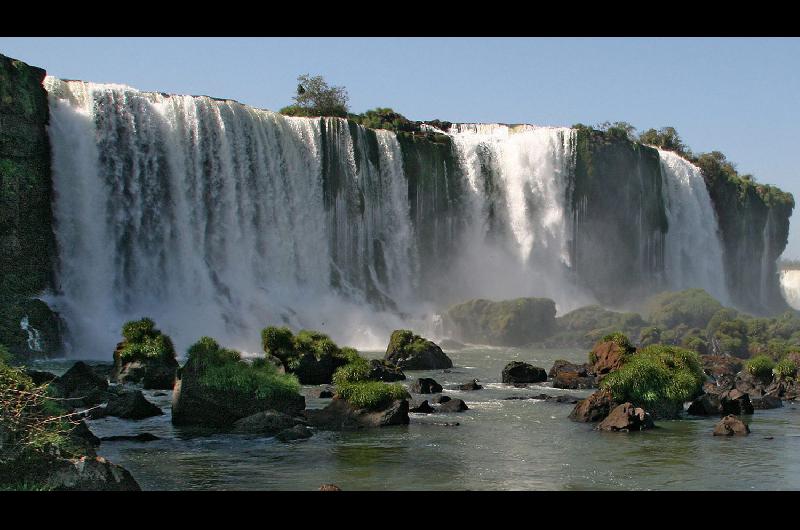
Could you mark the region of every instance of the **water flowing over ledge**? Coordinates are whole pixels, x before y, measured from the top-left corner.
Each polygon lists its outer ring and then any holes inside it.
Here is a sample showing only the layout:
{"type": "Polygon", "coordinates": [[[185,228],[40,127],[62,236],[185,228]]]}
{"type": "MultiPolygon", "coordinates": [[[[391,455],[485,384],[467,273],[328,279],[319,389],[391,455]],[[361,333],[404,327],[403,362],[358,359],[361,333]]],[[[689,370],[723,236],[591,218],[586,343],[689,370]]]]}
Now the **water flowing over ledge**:
{"type": "MultiPolygon", "coordinates": [[[[593,273],[577,252],[606,244],[581,223],[594,223],[585,200],[576,202],[576,132],[569,128],[456,123],[448,133],[449,143],[434,146],[336,118],[292,118],[225,100],[141,92],[129,87],[48,78],[55,228],[59,251],[57,295],[51,301],[67,322],[72,350],[81,357],[108,357],[123,321],[149,315],[174,338],[179,351],[202,335],[214,336],[227,345],[247,351],[259,350],[258,331],[269,323],[324,330],[338,342],[381,349],[391,330],[405,325],[424,330],[443,306],[475,297],[498,299],[525,296],[553,297],[561,313],[597,301],[593,273]]],[[[659,150],[660,167],[651,177],[639,176],[641,204],[624,204],[642,218],[652,208],[666,210],[666,234],[657,228],[635,237],[638,274],[630,282],[658,279],[652,287],[703,287],[722,301],[727,299],[717,221],[698,169],[676,155],[659,150]]],[[[626,287],[614,284],[613,294],[626,287]]]]}

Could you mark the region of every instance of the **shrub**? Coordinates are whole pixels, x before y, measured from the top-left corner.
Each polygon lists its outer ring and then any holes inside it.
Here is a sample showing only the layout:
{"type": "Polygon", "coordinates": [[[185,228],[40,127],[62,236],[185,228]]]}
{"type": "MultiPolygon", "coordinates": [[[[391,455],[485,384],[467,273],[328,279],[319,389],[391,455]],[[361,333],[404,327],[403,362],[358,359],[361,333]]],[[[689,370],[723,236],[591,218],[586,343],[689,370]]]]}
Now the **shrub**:
{"type": "Polygon", "coordinates": [[[281,109],[281,113],[297,116],[332,116],[346,118],[348,114],[348,95],[346,89],[340,86],[329,86],[322,76],[311,76],[307,73],[297,77],[298,86],[296,94],[293,98],[296,103],[281,109]]]}
{"type": "Polygon", "coordinates": [[[137,361],[144,361],[152,359],[175,359],[175,350],[171,339],[156,328],[153,319],[143,318],[136,321],[129,321],[123,325],[122,332],[125,342],[120,354],[121,358],[126,362],[137,361]]]}
{"type": "Polygon", "coordinates": [[[380,409],[395,400],[408,398],[409,394],[401,384],[394,383],[390,384],[377,381],[359,381],[361,382],[337,384],[336,389],[337,395],[359,409],[380,409]]]}
{"type": "Polygon", "coordinates": [[[234,350],[222,348],[212,337],[203,336],[187,350],[188,361],[196,363],[202,368],[214,366],[219,366],[240,361],[241,357],[240,353],[234,350]]]}
{"type": "Polygon", "coordinates": [[[797,374],[797,370],[798,368],[795,362],[789,358],[784,358],[776,364],[772,371],[779,378],[783,379],[794,378],[797,374]]]}
{"type": "Polygon", "coordinates": [[[366,381],[369,375],[370,370],[370,366],[368,361],[362,357],[358,356],[352,359],[346,365],[338,368],[334,373],[333,378],[333,382],[337,387],[352,383],[366,381]]]}
{"type": "Polygon", "coordinates": [[[252,365],[240,360],[208,366],[200,378],[200,384],[207,388],[219,391],[230,392],[232,391],[247,396],[254,396],[259,399],[270,399],[279,401],[291,398],[299,392],[300,385],[295,375],[289,374],[280,374],[274,366],[268,363],[256,365],[252,365]]]}
{"type": "Polygon", "coordinates": [[[615,400],[619,402],[629,401],[635,405],[642,407],[655,416],[664,417],[675,417],[680,411],[684,402],[694,398],[701,390],[705,377],[700,359],[697,353],[679,347],[662,345],[652,345],[644,348],[630,358],[622,367],[608,374],[600,385],[610,390],[615,400]]]}
{"type": "Polygon", "coordinates": [[[750,359],[745,363],[745,367],[748,372],[755,377],[763,379],[771,379],[772,371],[775,366],[774,361],[766,355],[759,355],[750,359]]]}
{"type": "Polygon", "coordinates": [[[688,289],[683,291],[660,293],[650,298],[647,303],[649,318],[653,325],[668,329],[673,328],[681,323],[691,328],[705,328],[712,318],[723,306],[703,289],[688,289]]]}
{"type": "Polygon", "coordinates": [[[290,359],[295,356],[294,344],[293,341],[294,337],[291,331],[288,327],[274,327],[270,326],[262,330],[262,345],[265,353],[271,355],[280,360],[286,368],[290,359]]]}

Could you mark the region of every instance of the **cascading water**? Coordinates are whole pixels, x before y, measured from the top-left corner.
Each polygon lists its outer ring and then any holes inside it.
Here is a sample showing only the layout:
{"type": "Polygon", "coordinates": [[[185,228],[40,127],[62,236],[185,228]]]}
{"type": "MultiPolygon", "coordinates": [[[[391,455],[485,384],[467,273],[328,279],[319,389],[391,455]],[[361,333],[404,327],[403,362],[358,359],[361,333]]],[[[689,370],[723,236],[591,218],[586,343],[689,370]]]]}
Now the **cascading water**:
{"type": "MultiPolygon", "coordinates": [[[[149,315],[175,342],[179,353],[204,334],[243,351],[259,351],[259,330],[268,324],[319,329],[341,343],[364,348],[383,348],[391,330],[405,326],[436,335],[442,328],[436,317],[450,304],[476,297],[499,299],[527,296],[553,297],[561,313],[596,301],[575,278],[576,221],[585,222],[586,201],[572,204],[576,155],[576,132],[570,128],[461,124],[447,132],[453,142],[437,143],[366,129],[339,118],[291,118],[226,100],[141,92],[126,86],[48,79],[55,227],[59,250],[58,289],[48,300],[65,319],[74,356],[108,358],[124,321],[149,315]]],[[[660,152],[669,221],[665,273],[672,288],[703,287],[722,300],[727,300],[716,221],[698,169],[672,153],[660,152]]],[[[650,246],[639,260],[648,263],[650,246]]]]}
{"type": "Polygon", "coordinates": [[[700,169],[675,153],[659,149],[666,202],[665,206],[669,225],[665,245],[665,274],[669,287],[674,290],[696,287],[703,288],[725,305],[731,302],[725,282],[722,247],[719,236],[718,222],[700,169]]]}
{"type": "Polygon", "coordinates": [[[450,131],[468,184],[471,225],[463,246],[465,253],[462,257],[465,293],[494,299],[533,295],[550,297],[557,300],[560,312],[594,301],[569,280],[570,258],[571,215],[568,211],[569,182],[574,165],[574,149],[575,131],[569,128],[475,124],[455,124],[450,131]]]}
{"type": "Polygon", "coordinates": [[[54,303],[67,321],[76,355],[106,357],[117,340],[122,321],[151,315],[182,350],[202,335],[210,335],[234,347],[255,352],[259,347],[258,331],[268,323],[319,329],[344,342],[377,347],[399,323],[398,316],[366,307],[373,293],[397,302],[407,300],[413,253],[411,243],[399,146],[394,135],[383,130],[369,135],[361,128],[356,139],[344,120],[291,118],[208,97],[170,96],[141,92],[122,86],[46,79],[50,94],[56,229],[60,249],[59,296],[54,303]]]}
{"type": "Polygon", "coordinates": [[[800,310],[800,270],[793,270],[789,269],[780,271],[780,285],[783,296],[787,303],[795,310],[800,310]]]}
{"type": "Polygon", "coordinates": [[[37,352],[43,352],[44,350],[42,346],[41,334],[39,330],[30,325],[28,315],[25,315],[20,322],[20,328],[26,332],[28,336],[27,341],[28,348],[32,351],[37,352]]]}

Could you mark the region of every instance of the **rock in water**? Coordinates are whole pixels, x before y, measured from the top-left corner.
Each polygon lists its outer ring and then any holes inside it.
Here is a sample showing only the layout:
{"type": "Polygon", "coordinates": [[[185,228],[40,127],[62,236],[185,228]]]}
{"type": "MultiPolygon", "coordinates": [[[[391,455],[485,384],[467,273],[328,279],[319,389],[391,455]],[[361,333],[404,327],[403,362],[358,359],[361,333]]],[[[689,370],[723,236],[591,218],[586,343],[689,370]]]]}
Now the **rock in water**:
{"type": "Polygon", "coordinates": [[[781,399],[777,397],[770,395],[764,395],[764,396],[751,399],[752,408],[758,410],[763,410],[783,407],[783,403],[781,399]]]}
{"type": "Polygon", "coordinates": [[[411,385],[410,390],[413,393],[421,394],[440,393],[443,389],[441,385],[437,383],[434,379],[430,378],[419,378],[411,385]]]}
{"type": "Polygon", "coordinates": [[[234,431],[238,433],[259,434],[261,435],[272,436],[286,429],[292,428],[297,422],[290,416],[286,414],[272,410],[262,411],[238,420],[234,424],[234,431]]]}
{"type": "Polygon", "coordinates": [[[427,400],[423,400],[420,404],[416,405],[409,409],[409,412],[416,413],[421,413],[428,414],[436,411],[429,405],[427,400]]]}
{"type": "Polygon", "coordinates": [[[604,389],[596,392],[584,399],[579,401],[568,417],[574,421],[583,422],[595,422],[600,421],[609,415],[612,409],[618,405],[613,400],[609,390],[604,389]]]}
{"type": "Polygon", "coordinates": [[[114,416],[125,419],[131,419],[136,420],[164,414],[160,408],[149,402],[140,390],[126,392],[112,397],[109,401],[105,409],[105,416],[114,416]]]}
{"type": "Polygon", "coordinates": [[[460,412],[465,411],[470,409],[463,400],[459,399],[451,399],[439,405],[438,412],[443,413],[456,412],[460,412]]]}
{"type": "Polygon", "coordinates": [[[745,424],[735,415],[727,415],[715,425],[713,432],[713,436],[744,436],[750,433],[749,427],[745,424]]]}
{"type": "Polygon", "coordinates": [[[472,382],[466,383],[459,385],[458,389],[465,391],[470,391],[479,390],[483,388],[483,386],[479,384],[477,379],[474,379],[472,382]]]}
{"type": "Polygon", "coordinates": [[[435,396],[430,399],[430,402],[436,404],[440,404],[445,403],[451,400],[452,399],[448,396],[444,395],[438,395],[440,396],[435,396]]]}
{"type": "Polygon", "coordinates": [[[590,358],[595,360],[590,370],[600,379],[609,373],[621,367],[625,362],[628,352],[615,341],[609,340],[596,345],[590,354],[590,358]]]}
{"type": "Polygon", "coordinates": [[[533,366],[527,363],[517,361],[513,361],[504,367],[502,374],[502,382],[510,384],[530,383],[534,383],[547,381],[547,372],[542,368],[533,366]]]}
{"type": "Polygon", "coordinates": [[[80,491],[140,491],[140,487],[129,472],[120,466],[112,463],[101,457],[85,457],[77,459],[62,460],[49,475],[46,481],[47,486],[55,490],[80,491]]]}
{"type": "Polygon", "coordinates": [[[446,326],[451,327],[456,337],[473,343],[506,346],[519,346],[547,338],[556,328],[556,308],[553,300],[544,298],[520,298],[496,302],[483,299],[475,299],[449,308],[445,316],[446,326]]]}
{"type": "Polygon", "coordinates": [[[322,410],[306,410],[305,415],[312,426],[325,430],[348,430],[373,427],[382,427],[394,425],[407,425],[409,421],[409,404],[407,400],[395,400],[380,410],[357,409],[344,399],[334,397],[331,403],[322,410]]]}
{"type": "Polygon", "coordinates": [[[609,414],[595,429],[599,430],[613,432],[627,432],[638,431],[653,428],[654,425],[650,416],[644,409],[635,407],[630,403],[626,402],[614,408],[609,414]]]}
{"type": "Polygon", "coordinates": [[[238,420],[262,411],[273,410],[294,416],[305,408],[305,398],[299,394],[288,396],[282,399],[275,399],[268,397],[260,397],[239,391],[235,388],[221,389],[210,388],[201,384],[201,377],[204,370],[203,365],[190,359],[179,372],[172,398],[172,424],[177,425],[194,425],[212,427],[228,427],[238,420]]]}
{"type": "Polygon", "coordinates": [[[342,491],[341,488],[334,484],[322,484],[319,489],[319,491],[342,491]]]}
{"type": "Polygon", "coordinates": [[[144,442],[155,441],[161,439],[157,436],[156,436],[149,432],[145,432],[137,435],[119,435],[103,437],[99,440],[104,441],[125,441],[144,442]]]}
{"type": "Polygon", "coordinates": [[[54,389],[60,397],[68,399],[67,404],[74,407],[95,405],[108,399],[107,389],[109,385],[107,380],[97,375],[93,369],[83,362],[77,361],[66,373],[52,381],[50,387],[54,389]]]}
{"type": "Polygon", "coordinates": [[[408,330],[395,330],[391,336],[384,359],[402,370],[431,370],[452,368],[453,364],[441,348],[431,341],[414,334],[408,330]]]}
{"type": "Polygon", "coordinates": [[[395,365],[384,360],[373,359],[369,361],[370,369],[367,379],[370,380],[377,381],[392,382],[406,379],[406,377],[402,370],[395,365]]]}
{"type": "Polygon", "coordinates": [[[276,439],[283,442],[286,442],[303,439],[307,439],[311,437],[313,433],[308,427],[299,424],[283,430],[276,435],[276,439]]]}

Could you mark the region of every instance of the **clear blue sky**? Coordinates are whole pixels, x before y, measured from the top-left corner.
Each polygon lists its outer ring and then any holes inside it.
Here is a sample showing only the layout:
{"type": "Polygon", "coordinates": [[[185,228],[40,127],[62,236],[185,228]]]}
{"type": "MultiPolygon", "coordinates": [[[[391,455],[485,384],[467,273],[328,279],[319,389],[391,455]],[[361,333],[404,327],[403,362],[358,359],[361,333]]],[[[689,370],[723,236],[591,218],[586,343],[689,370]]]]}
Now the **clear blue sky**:
{"type": "MultiPolygon", "coordinates": [[[[208,95],[231,98],[250,105],[275,110],[291,102],[299,73],[322,74],[330,84],[347,86],[353,111],[359,112],[379,106],[390,107],[412,119],[569,125],[579,122],[627,121],[640,129],[673,125],[693,151],[722,150],[741,172],[753,173],[758,181],[777,185],[800,198],[800,165],[795,157],[800,141],[800,39],[796,38],[541,38],[147,38],[0,38],[0,52],[43,68],[57,77],[127,84],[143,90],[208,95]]],[[[800,227],[793,226],[785,257],[800,258],[800,227]]]]}

